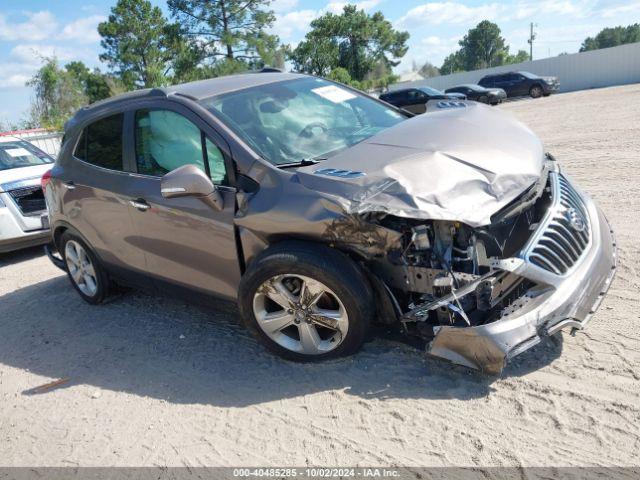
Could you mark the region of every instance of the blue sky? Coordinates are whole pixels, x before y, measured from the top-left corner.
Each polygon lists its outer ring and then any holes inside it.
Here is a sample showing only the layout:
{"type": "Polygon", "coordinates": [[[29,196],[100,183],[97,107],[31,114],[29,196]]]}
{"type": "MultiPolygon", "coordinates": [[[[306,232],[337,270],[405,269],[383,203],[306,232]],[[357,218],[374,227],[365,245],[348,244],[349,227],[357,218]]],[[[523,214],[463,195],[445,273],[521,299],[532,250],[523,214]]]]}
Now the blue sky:
{"type": "MultiPolygon", "coordinates": [[[[428,60],[439,66],[445,56],[456,49],[458,40],[473,26],[485,18],[497,22],[512,50],[526,49],[530,22],[535,22],[538,37],[534,45],[534,58],[553,56],[563,52],[576,52],[585,36],[593,35],[606,26],[625,25],[640,21],[640,0],[512,0],[508,1],[474,0],[427,1],[423,0],[362,0],[354,2],[319,0],[274,0],[272,6],[278,17],[273,29],[285,43],[296,44],[304,35],[312,19],[328,11],[339,12],[346,3],[355,3],[369,12],[379,10],[400,29],[410,31],[409,51],[397,69],[399,73],[410,70],[413,61],[421,64],[428,60]]],[[[42,56],[56,55],[62,63],[72,60],[82,60],[90,66],[101,66],[98,57],[100,48],[96,25],[105,18],[117,0],[0,0],[0,121],[15,121],[26,116],[32,91],[23,85],[38,67],[42,56]]],[[[152,1],[165,9],[165,0],[152,1]]]]}

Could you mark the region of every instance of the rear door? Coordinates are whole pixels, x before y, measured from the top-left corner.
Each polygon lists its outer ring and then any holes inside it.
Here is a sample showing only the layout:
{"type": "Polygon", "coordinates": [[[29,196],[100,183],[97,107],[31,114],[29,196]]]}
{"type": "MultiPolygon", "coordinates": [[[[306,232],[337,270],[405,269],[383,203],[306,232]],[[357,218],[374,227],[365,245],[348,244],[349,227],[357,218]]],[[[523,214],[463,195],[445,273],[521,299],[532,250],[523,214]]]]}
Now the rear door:
{"type": "Polygon", "coordinates": [[[236,189],[232,187],[233,171],[228,147],[222,138],[196,115],[185,107],[169,102],[156,103],[152,106],[129,112],[127,127],[130,131],[130,154],[136,171],[132,201],[136,204],[131,213],[137,232],[135,244],[146,257],[147,269],[160,288],[169,283],[228,298],[236,298],[240,272],[234,226],[235,200],[236,189]],[[161,194],[161,179],[164,174],[186,164],[193,164],[208,174],[224,198],[223,209],[219,212],[195,197],[165,199],[161,194]]]}
{"type": "MultiPolygon", "coordinates": [[[[61,164],[62,169],[55,181],[60,193],[64,220],[71,224],[89,243],[112,273],[118,275],[127,271],[142,273],[146,268],[144,255],[131,245],[135,238],[135,231],[132,221],[129,201],[132,194],[130,176],[124,165],[124,150],[123,135],[124,113],[118,113],[95,120],[86,126],[78,136],[71,158],[61,164]]],[[[135,283],[144,282],[144,276],[138,276],[135,283]]]]}

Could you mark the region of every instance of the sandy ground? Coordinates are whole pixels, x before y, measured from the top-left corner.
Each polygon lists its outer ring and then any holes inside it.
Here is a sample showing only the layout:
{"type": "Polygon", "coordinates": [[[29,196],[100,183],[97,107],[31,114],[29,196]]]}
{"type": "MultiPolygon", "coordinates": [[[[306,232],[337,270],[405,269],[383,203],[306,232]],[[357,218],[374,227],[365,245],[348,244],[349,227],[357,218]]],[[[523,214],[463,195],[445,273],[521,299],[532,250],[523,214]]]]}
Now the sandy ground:
{"type": "Polygon", "coordinates": [[[612,465],[625,466],[640,465],[640,241],[640,84],[510,103],[503,106],[532,127],[569,172],[600,203],[615,228],[619,242],[620,268],[612,289],[587,332],[571,337],[565,333],[520,356],[499,378],[488,378],[422,355],[410,347],[385,340],[374,340],[353,358],[315,365],[290,364],[265,352],[238,325],[234,307],[222,304],[213,309],[187,305],[180,301],[129,293],[101,307],[86,306],[64,278],[36,249],[0,257],[0,466],[130,466],[363,465],[467,466],[516,465],[533,466],[612,465]],[[64,376],[71,379],[66,386],[34,396],[24,391],[64,376]]]}

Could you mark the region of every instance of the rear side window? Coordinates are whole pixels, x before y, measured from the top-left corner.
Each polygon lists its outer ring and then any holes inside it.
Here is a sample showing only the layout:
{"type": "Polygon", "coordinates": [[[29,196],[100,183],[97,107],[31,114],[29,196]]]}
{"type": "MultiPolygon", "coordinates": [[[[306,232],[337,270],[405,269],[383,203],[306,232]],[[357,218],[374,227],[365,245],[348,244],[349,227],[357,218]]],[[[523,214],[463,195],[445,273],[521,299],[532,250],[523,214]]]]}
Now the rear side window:
{"type": "Polygon", "coordinates": [[[117,114],[99,120],[86,127],[83,132],[74,152],[75,157],[88,163],[104,168],[115,170],[123,170],[123,143],[122,138],[124,114],[117,114]]]}

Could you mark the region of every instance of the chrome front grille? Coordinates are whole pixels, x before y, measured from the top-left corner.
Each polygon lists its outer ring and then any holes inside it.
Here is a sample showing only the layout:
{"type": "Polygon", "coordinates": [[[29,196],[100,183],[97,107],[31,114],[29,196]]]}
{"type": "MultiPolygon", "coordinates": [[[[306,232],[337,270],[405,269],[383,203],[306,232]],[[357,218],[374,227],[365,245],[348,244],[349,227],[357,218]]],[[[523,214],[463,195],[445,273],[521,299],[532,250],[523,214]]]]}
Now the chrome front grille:
{"type": "Polygon", "coordinates": [[[33,186],[12,190],[8,192],[23,215],[28,216],[33,216],[41,214],[42,212],[46,210],[46,205],[42,189],[38,184],[37,186],[33,186]]]}
{"type": "Polygon", "coordinates": [[[567,180],[560,174],[555,173],[550,175],[550,183],[552,201],[547,214],[538,230],[534,236],[530,245],[526,250],[526,257],[530,263],[561,276],[571,269],[582,256],[590,242],[590,229],[589,216],[585,205],[580,196],[567,180]]]}

